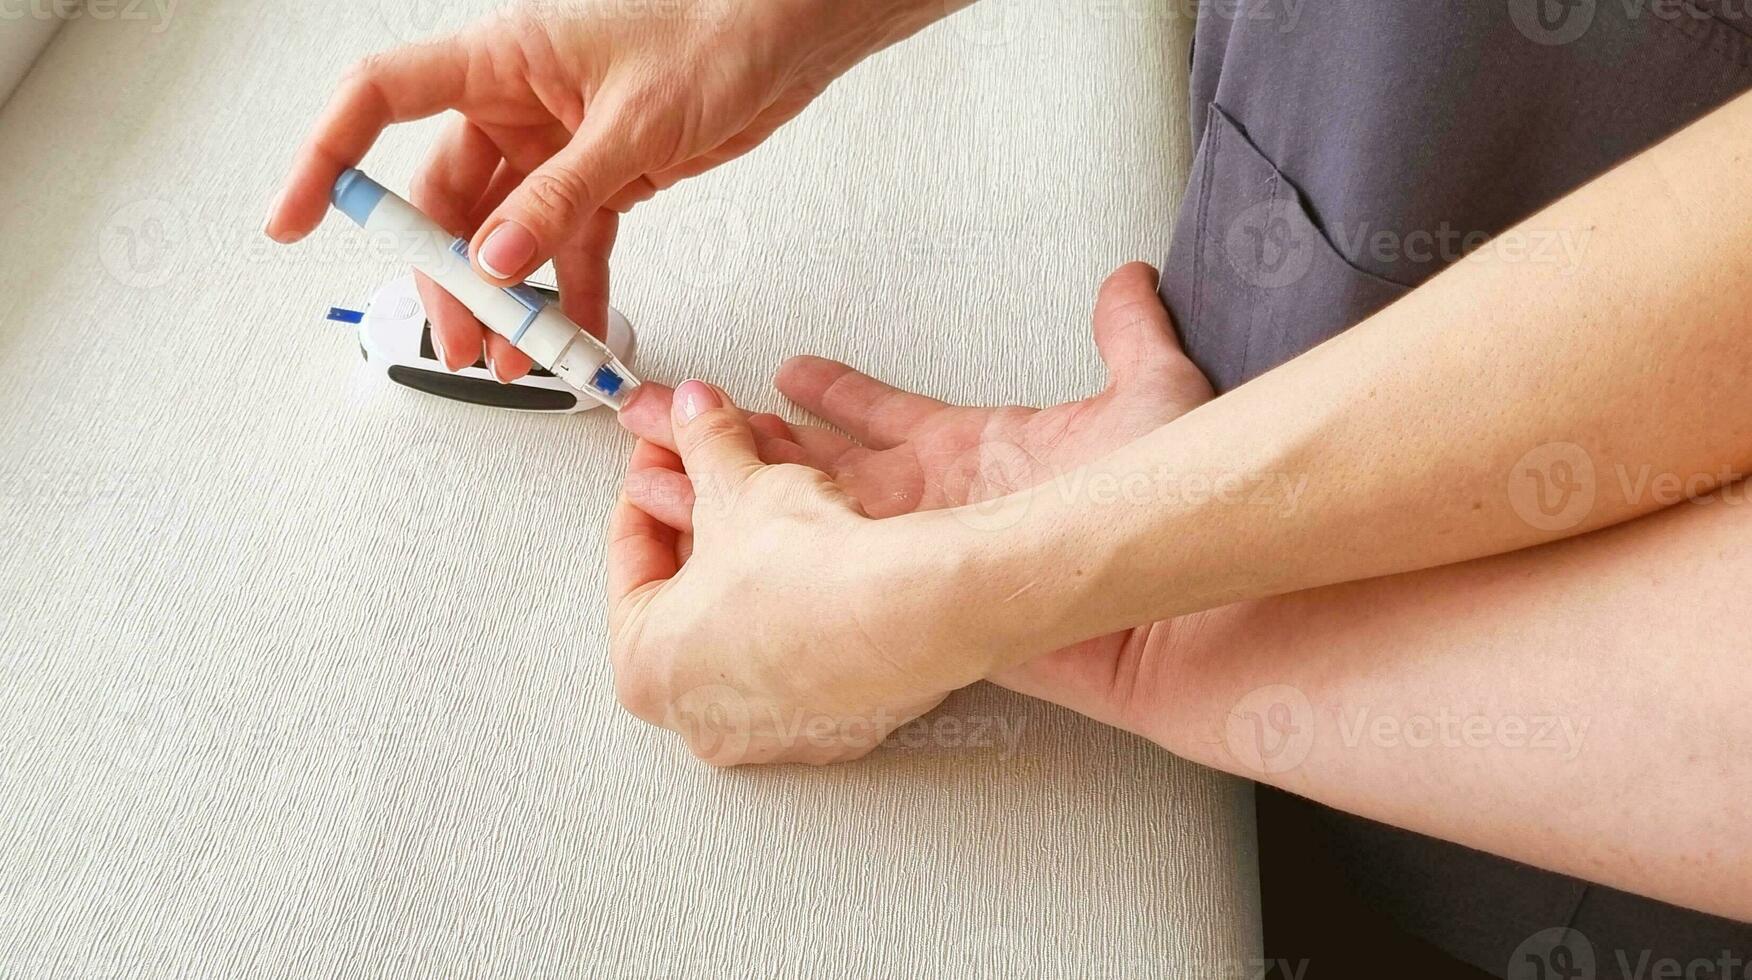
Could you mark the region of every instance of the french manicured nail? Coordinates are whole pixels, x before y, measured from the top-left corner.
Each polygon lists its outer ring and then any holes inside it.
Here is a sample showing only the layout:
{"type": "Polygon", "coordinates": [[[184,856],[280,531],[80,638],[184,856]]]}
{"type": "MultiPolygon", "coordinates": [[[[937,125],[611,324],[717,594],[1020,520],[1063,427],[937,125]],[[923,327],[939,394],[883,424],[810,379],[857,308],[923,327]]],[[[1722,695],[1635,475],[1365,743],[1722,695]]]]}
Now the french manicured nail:
{"type": "Polygon", "coordinates": [[[721,407],[721,401],[714,389],[700,381],[690,380],[681,385],[676,391],[675,396],[677,409],[683,423],[691,422],[703,413],[721,407]]]}
{"type": "Polygon", "coordinates": [[[510,382],[499,369],[497,362],[489,349],[485,355],[485,360],[489,371],[493,376],[496,381],[503,385],[510,384],[510,382]]]}
{"type": "Polygon", "coordinates": [[[511,279],[534,257],[538,244],[533,234],[519,223],[509,221],[502,224],[490,234],[480,250],[478,257],[481,266],[493,276],[500,279],[511,279]]]}
{"type": "Polygon", "coordinates": [[[446,371],[450,371],[449,363],[449,359],[445,350],[439,333],[434,328],[431,332],[431,337],[435,353],[440,364],[446,371]]]}

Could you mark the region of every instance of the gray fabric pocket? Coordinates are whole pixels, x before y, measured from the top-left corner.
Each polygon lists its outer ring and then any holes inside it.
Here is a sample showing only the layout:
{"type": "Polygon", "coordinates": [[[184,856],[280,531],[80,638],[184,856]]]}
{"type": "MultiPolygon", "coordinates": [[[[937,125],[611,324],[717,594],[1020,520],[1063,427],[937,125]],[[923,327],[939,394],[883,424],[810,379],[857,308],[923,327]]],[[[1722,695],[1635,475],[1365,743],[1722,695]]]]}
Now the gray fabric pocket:
{"type": "Polygon", "coordinates": [[[1318,223],[1299,189],[1255,146],[1239,123],[1213,102],[1183,207],[1190,212],[1175,228],[1174,261],[1164,275],[1163,292],[1189,355],[1224,392],[1331,338],[1404,295],[1411,288],[1362,269],[1343,254],[1318,223]]]}

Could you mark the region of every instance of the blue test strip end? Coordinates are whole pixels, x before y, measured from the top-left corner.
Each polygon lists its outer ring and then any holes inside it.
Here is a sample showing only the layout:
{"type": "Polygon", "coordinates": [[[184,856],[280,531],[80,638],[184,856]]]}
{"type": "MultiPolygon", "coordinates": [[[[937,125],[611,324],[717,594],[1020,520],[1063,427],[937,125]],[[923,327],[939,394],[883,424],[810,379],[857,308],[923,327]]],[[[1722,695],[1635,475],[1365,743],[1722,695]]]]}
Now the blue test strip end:
{"type": "Polygon", "coordinates": [[[359,170],[350,168],[342,173],[331,192],[331,204],[363,228],[377,206],[387,194],[387,190],[359,170]]]}
{"type": "Polygon", "coordinates": [[[608,395],[613,396],[619,394],[624,384],[624,380],[609,367],[605,365],[598,370],[591,383],[598,390],[608,395]]]}
{"type": "Polygon", "coordinates": [[[335,307],[331,307],[326,318],[331,321],[355,325],[364,322],[364,312],[335,307]]]}

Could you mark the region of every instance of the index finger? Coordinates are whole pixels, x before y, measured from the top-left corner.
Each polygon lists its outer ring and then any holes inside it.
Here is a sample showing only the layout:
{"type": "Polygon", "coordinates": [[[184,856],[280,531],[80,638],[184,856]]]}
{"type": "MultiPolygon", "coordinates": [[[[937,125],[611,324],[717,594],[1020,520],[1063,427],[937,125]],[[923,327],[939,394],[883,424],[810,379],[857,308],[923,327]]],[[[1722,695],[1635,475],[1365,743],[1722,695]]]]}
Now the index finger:
{"type": "Polygon", "coordinates": [[[468,60],[462,40],[452,38],[408,46],[368,57],[350,71],[299,152],[266,226],[268,236],[286,245],[299,240],[315,229],[327,211],[331,190],[343,171],[360,163],[382,132],[393,124],[425,118],[459,106],[466,88],[468,60]]]}
{"type": "MultiPolygon", "coordinates": [[[[654,583],[671,579],[680,570],[676,549],[678,533],[636,507],[623,495],[617,502],[610,529],[608,551],[609,606],[612,618],[627,596],[654,583]]],[[[641,441],[635,448],[629,467],[630,472],[671,466],[674,455],[650,442],[641,441]]]]}

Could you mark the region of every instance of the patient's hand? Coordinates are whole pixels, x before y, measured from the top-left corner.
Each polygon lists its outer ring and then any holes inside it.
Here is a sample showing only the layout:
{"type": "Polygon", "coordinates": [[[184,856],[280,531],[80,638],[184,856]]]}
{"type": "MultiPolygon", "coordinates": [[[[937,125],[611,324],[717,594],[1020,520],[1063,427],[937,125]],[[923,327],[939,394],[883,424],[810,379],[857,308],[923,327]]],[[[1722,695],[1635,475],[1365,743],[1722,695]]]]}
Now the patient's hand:
{"type": "MultiPolygon", "coordinates": [[[[776,384],[789,398],[852,434],[852,439],[815,426],[790,425],[770,414],[752,418],[761,453],[768,463],[799,463],[827,471],[873,518],[985,502],[1039,484],[1103,456],[1202,405],[1214,396],[1209,383],[1181,350],[1171,321],[1156,292],[1156,272],[1137,262],[1115,272],[1102,287],[1094,315],[1095,341],[1112,379],[1107,389],[1094,397],[1045,409],[960,407],[899,390],[841,364],[817,358],[796,358],[781,368],[776,384]]],[[[1042,658],[993,680],[1121,727],[1132,728],[1133,692],[1155,683],[1174,624],[1160,624],[1099,639],[1042,658]]],[[[651,516],[683,532],[691,528],[695,497],[676,457],[643,452],[624,489],[629,500],[651,516]]],[[[645,440],[672,449],[669,390],[649,384],[621,416],[624,425],[645,440]]]]}
{"type": "MultiPolygon", "coordinates": [[[[1168,315],[1156,294],[1156,274],[1149,266],[1136,262],[1115,272],[1102,287],[1094,317],[1095,342],[1112,375],[1109,388],[1094,397],[1045,409],[961,407],[902,391],[842,364],[811,356],[787,361],[776,378],[777,387],[795,402],[848,432],[852,439],[820,427],[791,425],[769,414],[753,417],[765,457],[772,463],[800,463],[824,470],[854,496],[870,516],[880,518],[987,501],[1038,484],[1088,463],[1183,415],[1212,398],[1209,384],[1181,350],[1168,315]]],[[[665,522],[684,530],[690,520],[694,496],[684,476],[672,471],[646,472],[629,481],[626,492],[635,504],[665,522]]],[[[621,415],[624,425],[645,440],[671,449],[668,388],[648,384],[621,415]]]]}

